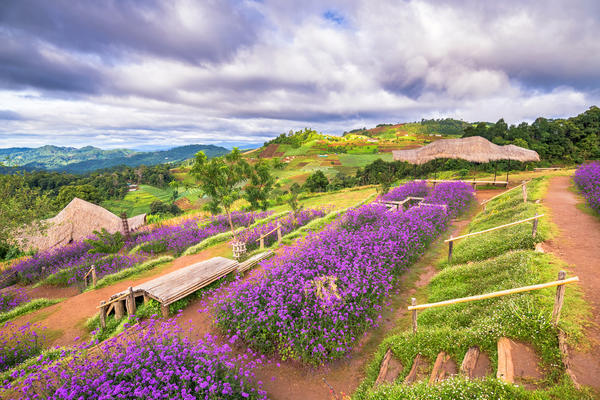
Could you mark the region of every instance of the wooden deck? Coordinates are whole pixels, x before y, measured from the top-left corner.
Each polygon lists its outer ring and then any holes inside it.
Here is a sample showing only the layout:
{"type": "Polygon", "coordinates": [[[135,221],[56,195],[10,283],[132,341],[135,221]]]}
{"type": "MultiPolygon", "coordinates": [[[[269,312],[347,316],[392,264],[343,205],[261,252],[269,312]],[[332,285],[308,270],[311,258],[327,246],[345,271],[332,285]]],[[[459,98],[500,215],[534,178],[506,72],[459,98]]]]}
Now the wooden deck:
{"type": "Polygon", "coordinates": [[[99,306],[101,323],[104,328],[106,317],[114,310],[115,318],[120,319],[126,312],[131,315],[136,313],[136,298],[143,296],[144,300],[153,299],[160,303],[163,316],[168,316],[169,305],[201,289],[235,271],[241,273],[251,268],[260,261],[272,255],[274,251],[270,250],[256,255],[241,264],[234,260],[222,257],[217,257],[190,265],[175,271],[113,295],[106,302],[102,301],[99,306]]]}

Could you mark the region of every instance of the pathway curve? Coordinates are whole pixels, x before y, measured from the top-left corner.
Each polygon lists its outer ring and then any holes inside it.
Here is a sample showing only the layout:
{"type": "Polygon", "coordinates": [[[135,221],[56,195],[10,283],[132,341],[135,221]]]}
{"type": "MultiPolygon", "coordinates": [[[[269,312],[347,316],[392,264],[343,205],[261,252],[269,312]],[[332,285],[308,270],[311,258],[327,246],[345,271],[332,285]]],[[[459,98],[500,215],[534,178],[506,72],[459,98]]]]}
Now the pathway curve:
{"type": "Polygon", "coordinates": [[[552,177],[544,203],[550,210],[553,222],[558,226],[560,233],[555,239],[544,244],[544,248],[553,253],[569,264],[571,273],[580,277],[580,286],[583,290],[585,299],[592,309],[592,323],[585,331],[585,336],[591,341],[591,348],[587,351],[570,350],[570,358],[572,369],[579,384],[588,385],[596,389],[600,389],[600,220],[580,210],[575,206],[582,201],[570,190],[571,178],[566,176],[552,177]]]}

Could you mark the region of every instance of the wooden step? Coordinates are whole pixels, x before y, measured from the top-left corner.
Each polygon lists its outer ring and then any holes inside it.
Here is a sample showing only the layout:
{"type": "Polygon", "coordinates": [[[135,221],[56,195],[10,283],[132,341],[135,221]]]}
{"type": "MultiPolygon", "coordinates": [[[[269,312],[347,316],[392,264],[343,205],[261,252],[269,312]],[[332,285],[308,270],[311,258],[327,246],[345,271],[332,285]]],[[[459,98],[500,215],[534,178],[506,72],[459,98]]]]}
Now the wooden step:
{"type": "Polygon", "coordinates": [[[538,387],[537,383],[543,379],[543,375],[539,368],[540,360],[531,346],[524,343],[519,342],[503,337],[498,340],[498,365],[497,378],[510,383],[515,383],[523,386],[527,389],[533,390],[538,387]]]}
{"type": "Polygon", "coordinates": [[[426,379],[428,375],[429,366],[429,362],[421,354],[417,354],[413,362],[411,369],[409,373],[406,377],[404,381],[405,384],[409,385],[417,381],[420,381],[426,379]]]}
{"type": "Polygon", "coordinates": [[[444,352],[440,352],[438,355],[434,364],[432,372],[430,376],[429,383],[431,385],[442,381],[448,378],[448,377],[456,375],[458,371],[456,363],[454,362],[448,354],[444,352]]]}
{"type": "Polygon", "coordinates": [[[389,383],[393,383],[399,375],[403,370],[403,366],[401,362],[393,356],[390,349],[388,349],[382,361],[379,374],[375,382],[375,387],[385,382],[389,383]]]}
{"type": "Polygon", "coordinates": [[[489,358],[486,354],[481,352],[477,346],[469,348],[466,354],[461,365],[460,372],[461,374],[470,379],[477,378],[481,378],[491,374],[491,362],[489,358]]]}

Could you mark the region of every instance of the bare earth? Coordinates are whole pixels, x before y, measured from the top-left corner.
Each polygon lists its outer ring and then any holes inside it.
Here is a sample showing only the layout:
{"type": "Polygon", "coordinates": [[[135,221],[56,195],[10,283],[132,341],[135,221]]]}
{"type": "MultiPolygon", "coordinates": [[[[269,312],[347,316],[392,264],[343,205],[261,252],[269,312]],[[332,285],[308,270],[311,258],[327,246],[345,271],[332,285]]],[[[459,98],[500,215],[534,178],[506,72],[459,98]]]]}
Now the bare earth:
{"type": "Polygon", "coordinates": [[[553,222],[558,226],[560,233],[554,240],[544,244],[544,248],[555,254],[570,265],[570,275],[577,275],[580,279],[580,285],[583,290],[585,299],[592,309],[592,323],[585,331],[585,336],[591,341],[591,348],[586,351],[571,349],[570,354],[572,368],[578,383],[600,389],[600,221],[596,218],[581,211],[575,206],[582,201],[569,189],[572,178],[564,176],[551,178],[548,193],[543,203],[551,210],[553,222]]]}

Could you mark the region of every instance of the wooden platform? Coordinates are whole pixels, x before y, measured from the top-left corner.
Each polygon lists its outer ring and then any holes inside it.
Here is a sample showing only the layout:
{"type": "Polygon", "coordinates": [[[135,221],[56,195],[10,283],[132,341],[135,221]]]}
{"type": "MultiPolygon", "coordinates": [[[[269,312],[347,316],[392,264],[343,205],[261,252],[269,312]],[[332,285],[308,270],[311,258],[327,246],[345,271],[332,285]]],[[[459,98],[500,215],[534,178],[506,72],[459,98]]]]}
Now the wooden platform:
{"type": "MultiPolygon", "coordinates": [[[[126,302],[127,296],[131,297],[135,300],[136,297],[143,296],[145,300],[151,298],[161,303],[163,315],[167,315],[169,305],[189,295],[236,270],[239,264],[237,261],[222,257],[216,257],[208,260],[193,264],[139,285],[128,290],[116,294],[110,297],[109,301],[105,303],[104,307],[108,307],[113,302],[115,307],[111,306],[106,313],[107,315],[114,308],[116,314],[120,314],[119,308],[122,310],[123,305],[118,303],[126,302]]],[[[131,311],[136,312],[133,306],[131,311]]],[[[131,305],[128,305],[128,313],[131,305]]]]}

